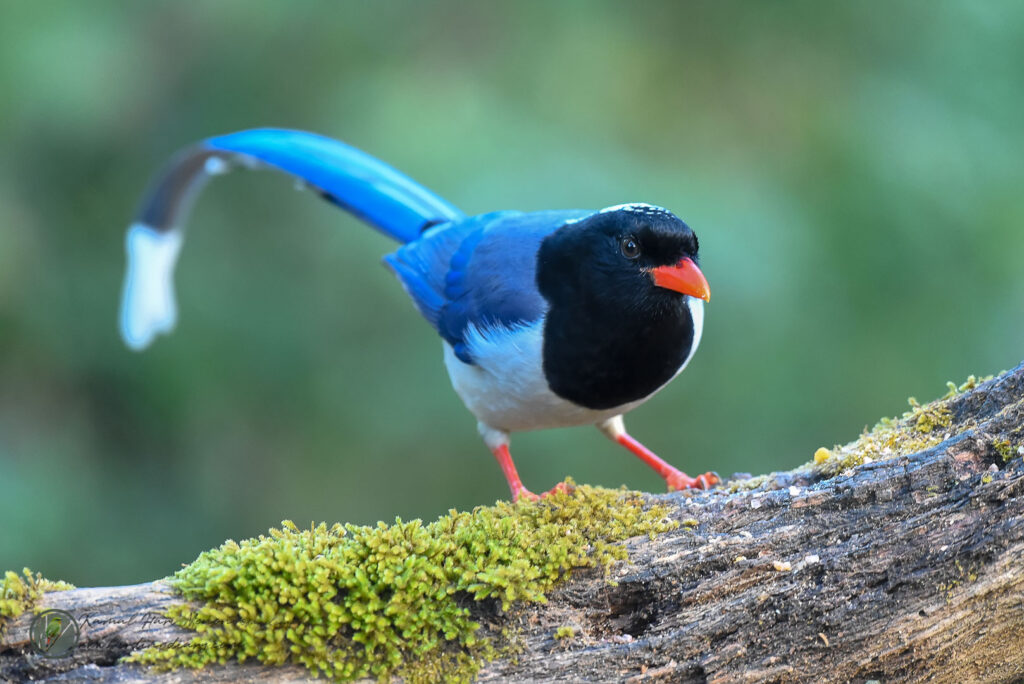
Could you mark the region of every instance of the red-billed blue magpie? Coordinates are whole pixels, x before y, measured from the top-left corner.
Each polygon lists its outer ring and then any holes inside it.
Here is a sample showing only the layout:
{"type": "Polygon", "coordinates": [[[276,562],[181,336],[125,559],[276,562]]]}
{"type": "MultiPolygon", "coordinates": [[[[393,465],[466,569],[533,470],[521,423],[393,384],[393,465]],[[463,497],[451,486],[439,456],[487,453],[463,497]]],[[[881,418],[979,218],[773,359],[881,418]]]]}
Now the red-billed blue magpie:
{"type": "Polygon", "coordinates": [[[157,334],[169,332],[177,321],[172,279],[187,214],[199,190],[210,177],[237,167],[278,169],[293,175],[330,202],[348,211],[403,244],[384,258],[421,313],[442,337],[445,364],[456,392],[477,419],[480,434],[500,464],[514,498],[535,497],[521,482],[508,450],[510,432],[590,424],[637,455],[662,476],[670,488],[709,487],[720,480],[711,472],[692,479],[656,456],[625,431],[622,415],[646,401],[684,369],[699,344],[709,287],[697,264],[698,238],[686,224],[666,209],[646,204],[624,204],[600,210],[499,211],[466,218],[458,209],[389,166],[346,144],[311,133],[276,129],[257,129],[211,138],[178,154],[155,180],[127,237],[128,263],[120,315],[122,337],[132,349],[144,349],[157,334]]]}

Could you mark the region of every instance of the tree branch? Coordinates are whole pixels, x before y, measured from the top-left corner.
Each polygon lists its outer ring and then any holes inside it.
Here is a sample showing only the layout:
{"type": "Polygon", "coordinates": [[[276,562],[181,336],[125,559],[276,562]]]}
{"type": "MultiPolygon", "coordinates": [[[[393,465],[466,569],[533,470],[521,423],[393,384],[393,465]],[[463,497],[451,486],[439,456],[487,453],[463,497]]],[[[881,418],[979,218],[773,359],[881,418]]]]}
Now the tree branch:
{"type": "MultiPolygon", "coordinates": [[[[582,571],[549,595],[548,604],[514,608],[509,614],[480,617],[520,627],[521,653],[483,666],[479,681],[692,681],[729,682],[853,680],[916,681],[1017,681],[1024,673],[1024,466],[1017,450],[1024,442],[1024,365],[946,401],[948,439],[924,449],[847,468],[830,461],[775,475],[755,488],[653,496],[672,505],[683,525],[672,533],[627,542],[630,560],[613,567],[611,585],[600,571],[582,571]]],[[[11,621],[0,644],[0,679],[50,678],[104,682],[155,681],[303,681],[311,677],[304,668],[233,665],[159,675],[117,660],[134,649],[194,636],[160,617],[163,610],[179,601],[166,581],[128,587],[82,589],[46,594],[39,605],[83,616],[80,645],[69,658],[47,659],[32,654],[27,642],[31,613],[11,621]]]]}

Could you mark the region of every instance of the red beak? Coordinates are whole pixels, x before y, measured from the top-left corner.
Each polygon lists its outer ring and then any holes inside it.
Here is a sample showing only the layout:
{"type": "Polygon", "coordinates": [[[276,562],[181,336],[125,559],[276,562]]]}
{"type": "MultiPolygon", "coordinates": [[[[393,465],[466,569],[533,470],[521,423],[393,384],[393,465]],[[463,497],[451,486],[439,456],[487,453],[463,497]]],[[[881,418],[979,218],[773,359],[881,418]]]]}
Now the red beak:
{"type": "Polygon", "coordinates": [[[655,268],[651,270],[655,285],[704,300],[706,303],[710,298],[710,291],[709,286],[703,274],[691,258],[683,258],[679,263],[673,266],[664,266],[655,268]]]}

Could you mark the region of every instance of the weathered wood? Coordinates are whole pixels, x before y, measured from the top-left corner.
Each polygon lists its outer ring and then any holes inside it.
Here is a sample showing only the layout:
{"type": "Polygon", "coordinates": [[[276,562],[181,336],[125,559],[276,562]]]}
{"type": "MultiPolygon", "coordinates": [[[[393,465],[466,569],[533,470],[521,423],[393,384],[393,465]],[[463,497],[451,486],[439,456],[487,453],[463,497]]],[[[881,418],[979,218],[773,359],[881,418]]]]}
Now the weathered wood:
{"type": "MultiPolygon", "coordinates": [[[[1024,365],[950,401],[953,437],[932,448],[863,465],[826,480],[809,468],[779,475],[756,490],[654,496],[677,506],[675,516],[698,521],[655,539],[641,538],[628,542],[631,561],[613,569],[614,586],[597,571],[582,572],[551,594],[546,605],[525,607],[501,618],[520,627],[523,650],[515,659],[492,662],[480,674],[480,681],[701,681],[718,682],[861,681],[1012,682],[1024,679],[1024,466],[1018,454],[1008,461],[993,445],[1004,439],[1016,447],[1024,442],[1024,365]],[[557,627],[574,627],[573,638],[555,639],[557,627]]],[[[176,599],[165,581],[129,587],[84,589],[45,595],[42,606],[66,609],[81,618],[82,640],[73,657],[49,660],[31,654],[27,644],[30,614],[12,621],[0,646],[0,679],[104,682],[305,681],[309,674],[300,667],[268,668],[246,664],[158,675],[116,661],[136,647],[190,638],[190,633],[166,622],[159,613],[176,599]]]]}

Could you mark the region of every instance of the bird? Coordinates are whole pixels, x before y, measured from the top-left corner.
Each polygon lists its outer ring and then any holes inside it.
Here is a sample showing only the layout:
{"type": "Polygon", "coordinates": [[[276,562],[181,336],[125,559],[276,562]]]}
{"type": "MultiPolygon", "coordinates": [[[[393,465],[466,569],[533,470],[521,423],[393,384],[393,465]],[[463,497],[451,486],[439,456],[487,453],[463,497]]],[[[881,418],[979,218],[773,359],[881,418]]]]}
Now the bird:
{"type": "MultiPolygon", "coordinates": [[[[654,396],[687,366],[699,345],[710,288],[698,264],[698,238],[690,227],[668,209],[645,203],[620,204],[597,210],[497,211],[469,216],[407,176],[357,148],[326,136],[298,130],[260,127],[208,138],[179,152],[155,176],[126,235],[127,264],[119,314],[120,334],[129,348],[140,351],[174,328],[178,317],[172,276],[183,241],[185,224],[198,193],[211,178],[237,168],[278,170],[401,244],[383,259],[421,314],[441,337],[444,363],[454,389],[477,422],[479,434],[500,465],[514,501],[540,498],[523,485],[509,451],[510,433],[594,424],[605,436],[632,452],[662,477],[670,490],[708,489],[721,481],[713,471],[693,478],[663,460],[628,433],[622,416],[654,396]]],[[[539,496],[569,488],[564,482],[539,496]]]]}

